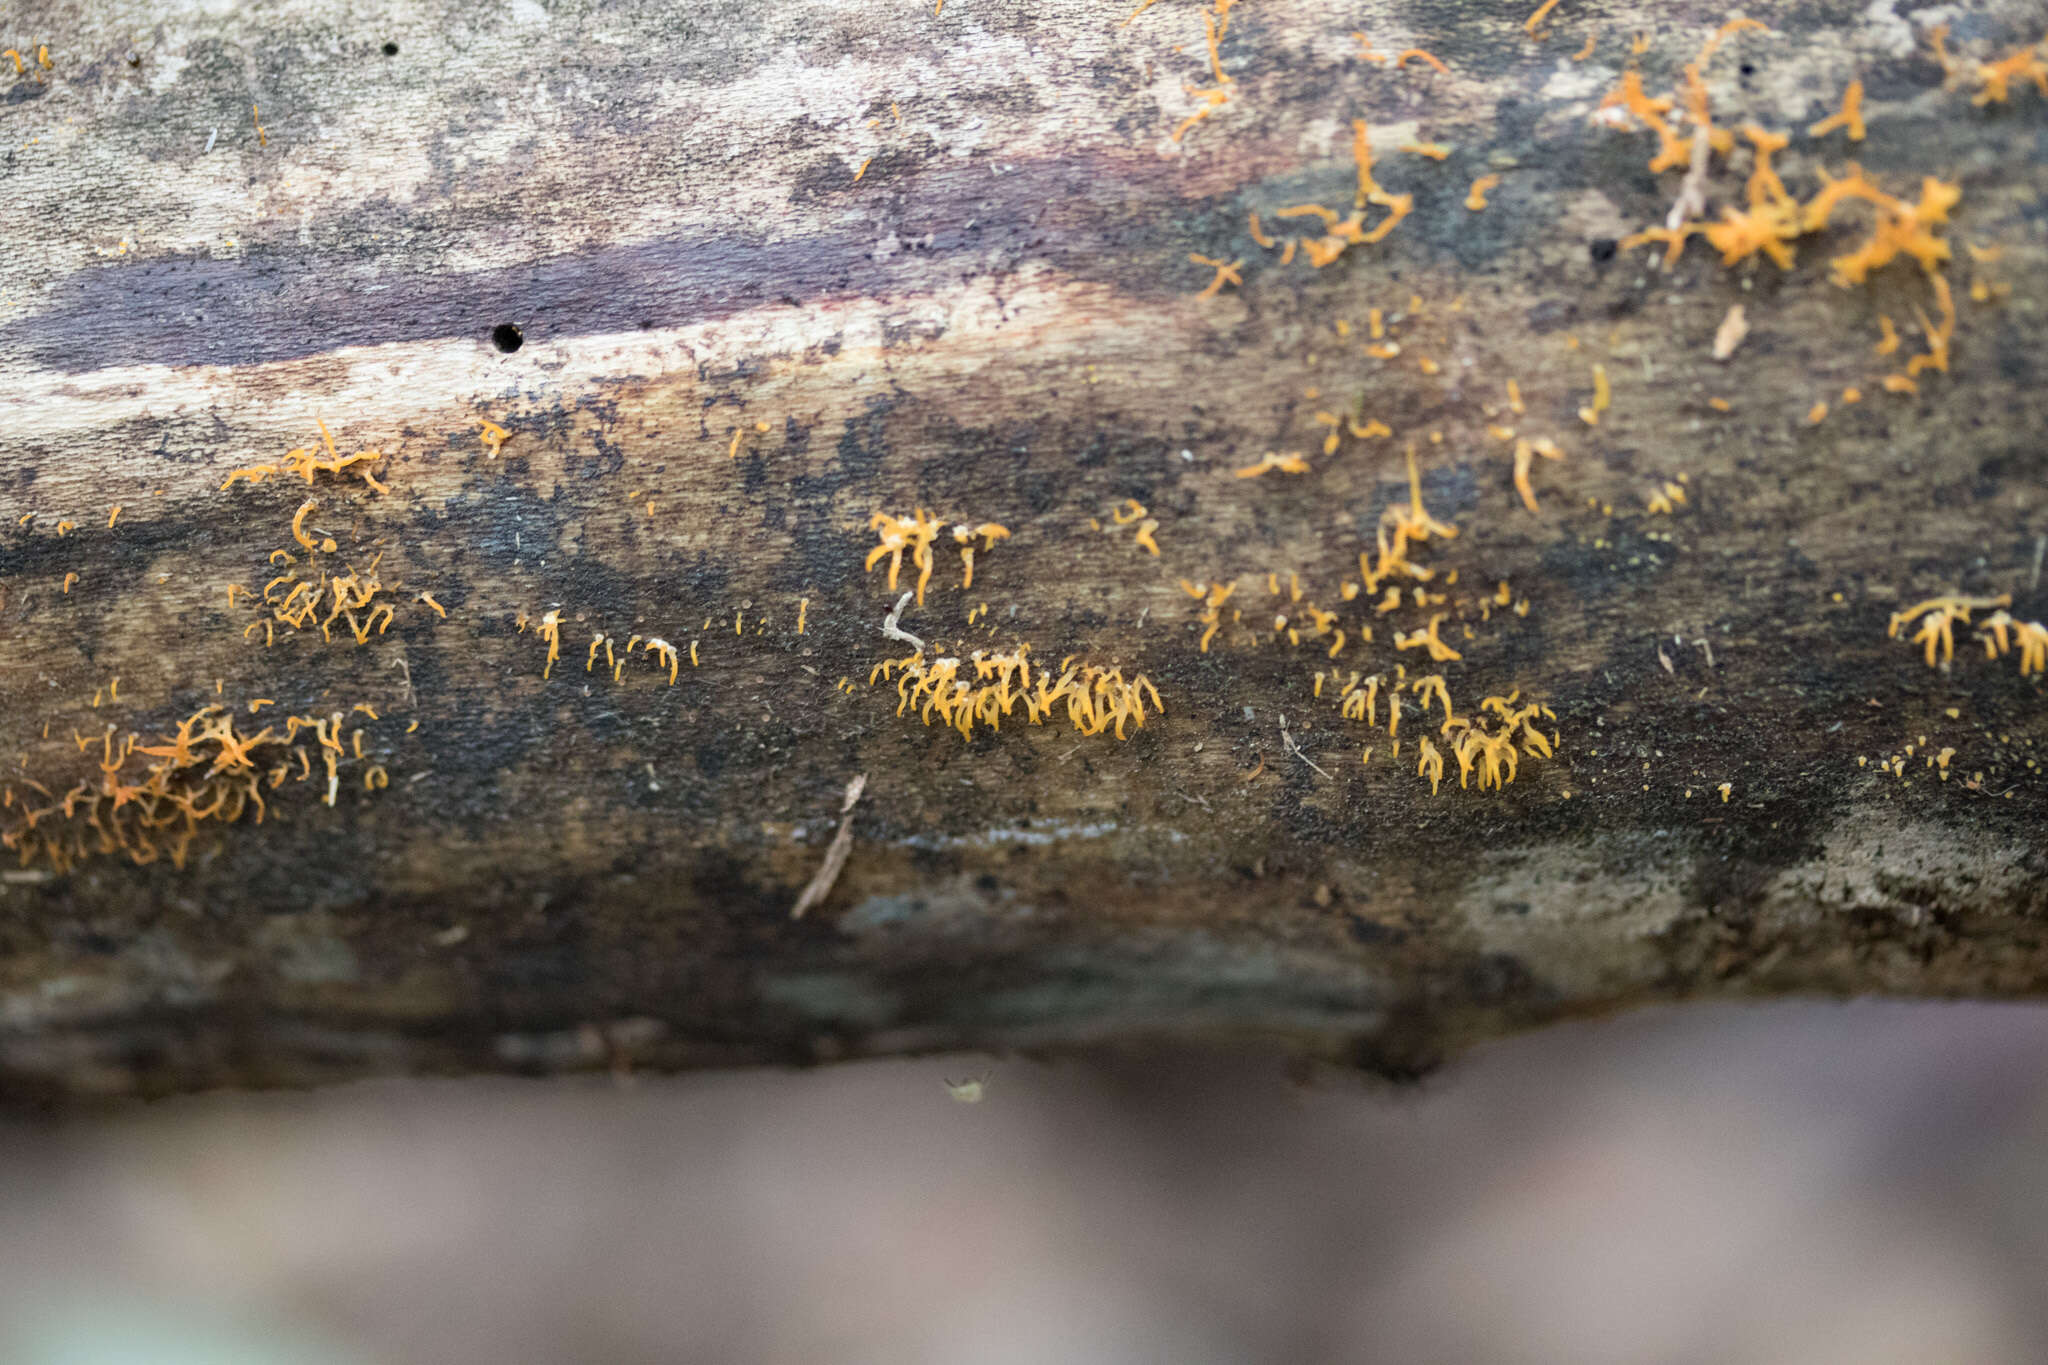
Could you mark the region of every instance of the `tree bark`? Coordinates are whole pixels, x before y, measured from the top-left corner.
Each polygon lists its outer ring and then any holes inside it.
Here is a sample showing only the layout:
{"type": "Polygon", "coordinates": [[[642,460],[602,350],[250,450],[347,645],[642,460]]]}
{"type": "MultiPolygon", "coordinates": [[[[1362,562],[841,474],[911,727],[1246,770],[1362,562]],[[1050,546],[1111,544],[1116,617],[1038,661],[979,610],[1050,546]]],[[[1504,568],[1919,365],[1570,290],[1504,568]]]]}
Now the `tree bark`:
{"type": "MultiPolygon", "coordinates": [[[[1802,198],[1852,157],[1894,195],[1952,180],[1953,361],[1885,391],[1938,317],[1928,275],[1905,258],[1844,289],[1828,267],[1870,233],[1859,208],[1800,238],[1790,270],[1689,243],[1673,268],[1615,241],[1666,217],[1681,175],[1647,170],[1657,139],[1594,115],[1630,63],[1663,96],[1725,15],[1700,4],[1560,5],[1535,38],[1497,5],[1236,5],[1208,60],[1202,10],[1052,3],[410,6],[171,10],[145,28],[108,0],[74,0],[3,95],[9,259],[0,305],[0,682],[16,851],[0,895],[0,1095],[15,1101],[418,1072],[797,1063],[926,1049],[1063,1047],[1165,1034],[1275,1037],[1306,1055],[1407,1075],[1493,1034],[1655,998],[1800,992],[2026,996],[2048,981],[2043,682],[1958,623],[1953,664],[1930,668],[1890,614],[1936,594],[2010,595],[2016,620],[2046,617],[2039,152],[2048,122],[2030,83],[1980,107],[1885,5],[1767,5],[1702,65],[1716,123],[1790,132],[1776,169],[1802,198]],[[1146,676],[1163,706],[1117,737],[1021,707],[963,740],[870,671],[915,651],[880,630],[895,600],[870,516],[939,517],[930,583],[899,619],[932,658],[1028,646],[1038,678],[1072,664],[1146,676]],[[146,864],[42,806],[127,772],[207,705],[261,745],[265,811],[160,828],[146,864]],[[1445,717],[1512,694],[1550,707],[1504,788],[1462,783],[1445,717]],[[1305,202],[1353,212],[1352,119],[1370,125],[1376,184],[1414,206],[1386,235],[1313,267],[1305,202]],[[279,621],[278,597],[353,568],[393,610],[366,634],[279,621]],[[1362,585],[1359,555],[1411,508],[1409,449],[1426,511],[1457,531],[1411,552],[1435,577],[1362,585]],[[792,920],[863,773],[845,866],[818,907],[792,920]],[[358,466],[222,482],[320,442],[318,420],[358,466]],[[1806,133],[1861,78],[1868,138],[1806,133]],[[1386,678],[1373,728],[1340,711],[1352,673],[1386,678]],[[1534,513],[1512,482],[1517,439],[1561,447],[1533,464],[1534,513]],[[1007,527],[978,547],[968,590],[953,526],[1007,527]],[[1751,330],[1725,362],[1709,351],[1733,304],[1751,330]],[[1415,770],[1423,739],[1446,757],[1440,791],[1415,770]],[[1270,451],[1310,468],[1238,478],[1270,451]],[[640,642],[676,645],[676,679],[640,642]],[[1407,685],[1443,676],[1441,708],[1407,685]],[[1881,314],[1905,340],[1878,356],[1881,314]]],[[[2039,37],[2036,7],[1995,2],[1950,39],[1974,60],[2039,37]]],[[[1710,163],[1708,209],[1744,205],[1747,146],[1710,163]]],[[[216,748],[192,790],[237,774],[216,748]]]]}

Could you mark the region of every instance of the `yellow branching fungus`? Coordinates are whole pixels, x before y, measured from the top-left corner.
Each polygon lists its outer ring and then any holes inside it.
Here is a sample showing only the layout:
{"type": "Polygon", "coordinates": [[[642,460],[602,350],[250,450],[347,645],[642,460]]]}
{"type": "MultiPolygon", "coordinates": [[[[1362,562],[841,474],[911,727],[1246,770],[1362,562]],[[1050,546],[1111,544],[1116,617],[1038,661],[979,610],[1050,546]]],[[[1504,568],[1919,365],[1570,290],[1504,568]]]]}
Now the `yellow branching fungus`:
{"type": "Polygon", "coordinates": [[[1438,662],[1459,660],[1463,656],[1440,639],[1438,632],[1446,614],[1438,613],[1432,616],[1426,628],[1404,634],[1397,632],[1393,641],[1398,652],[1413,648],[1426,648],[1433,660],[1438,662]]]}
{"type": "Polygon", "coordinates": [[[1271,470],[1289,474],[1307,474],[1311,469],[1299,453],[1277,454],[1267,451],[1256,464],[1237,468],[1234,472],[1236,478],[1260,477],[1271,470]]]}
{"type": "MultiPolygon", "coordinates": [[[[238,734],[226,706],[212,704],[183,719],[175,731],[149,743],[133,732],[116,744],[112,725],[102,735],[98,771],[59,797],[33,779],[24,783],[50,800],[44,807],[22,802],[23,822],[0,832],[0,844],[15,851],[25,866],[41,857],[61,873],[93,855],[124,854],[139,865],[165,857],[181,869],[203,821],[232,824],[252,808],[259,824],[267,811],[260,787],[278,788],[291,772],[287,754],[297,728],[315,726],[313,719],[292,716],[284,737],[267,727],[251,734],[238,734]]],[[[341,748],[337,739],[326,755],[331,790],[341,748]]],[[[374,791],[389,781],[379,768],[365,782],[374,791]]],[[[298,750],[302,781],[312,774],[303,749],[298,750]]]]}
{"type": "MultiPolygon", "coordinates": [[[[980,536],[983,542],[981,549],[986,553],[997,541],[1009,538],[1010,532],[1006,527],[992,522],[971,526],[962,524],[952,527],[953,538],[961,547],[960,552],[963,563],[963,590],[972,587],[976,551],[972,542],[975,537],[980,536]]],[[[896,565],[892,564],[890,588],[894,590],[896,565]]],[[[871,568],[878,552],[871,552],[869,562],[871,568]]],[[[798,634],[802,633],[802,613],[800,609],[798,634]]],[[[884,538],[886,549],[888,537],[885,533],[884,538]]]]}
{"type": "Polygon", "coordinates": [[[1974,597],[1952,594],[1925,600],[1891,616],[1887,628],[1887,638],[1898,638],[1902,629],[1917,620],[1920,626],[1912,638],[1913,643],[1923,645],[1925,659],[1929,667],[1937,667],[1937,651],[1940,665],[1951,662],[1954,653],[1953,628],[1954,623],[1970,624],[1970,613],[1975,610],[1991,610],[2011,606],[2010,593],[1994,597],[1974,597]]]}
{"type": "Polygon", "coordinates": [[[1934,58],[1943,68],[1948,86],[1976,86],[1971,102],[1978,106],[2009,100],[2011,84],[2016,80],[2032,81],[2043,96],[2048,96],[2048,62],[2043,61],[2042,44],[2021,45],[1991,63],[1955,59],[1946,49],[1948,25],[1942,22],[1930,32],[1934,58]]]}
{"type": "Polygon", "coordinates": [[[1063,708],[1069,721],[1085,736],[1111,731],[1119,739],[1127,738],[1126,727],[1143,728],[1148,696],[1153,712],[1163,712],[1163,705],[1150,680],[1140,673],[1127,681],[1119,668],[1101,668],[1064,661],[1056,681],[1048,670],[1040,669],[1034,682],[1026,643],[1006,652],[975,651],[965,659],[952,656],[927,657],[922,650],[906,658],[881,661],[869,678],[896,679],[900,715],[914,708],[925,725],[936,719],[969,740],[977,724],[993,731],[1021,705],[1029,722],[1037,725],[1063,708]]]}
{"type": "Polygon", "coordinates": [[[1190,252],[1189,259],[1191,263],[1214,268],[1215,273],[1210,282],[1195,295],[1199,299],[1208,299],[1218,294],[1225,284],[1241,286],[1243,282],[1240,271],[1245,262],[1242,257],[1228,262],[1190,252]]]}
{"type": "Polygon", "coordinates": [[[544,669],[544,680],[550,676],[553,663],[558,660],[560,651],[560,627],[561,623],[559,610],[550,610],[541,617],[537,628],[540,636],[547,646],[546,663],[544,669]]]}
{"type": "Polygon", "coordinates": [[[2020,653],[2019,669],[2022,676],[2037,672],[2048,673],[2048,627],[2039,622],[2024,622],[2011,617],[2005,610],[1999,610],[1985,620],[1979,628],[1979,638],[1985,647],[1987,658],[1998,658],[2017,643],[2020,653]]]}
{"type": "Polygon", "coordinates": [[[1562,459],[1563,451],[1553,442],[1546,439],[1539,440],[1517,439],[1514,452],[1514,485],[1527,509],[1537,513],[1539,508],[1530,478],[1534,457],[1539,455],[1552,460],[1562,459]]]}
{"type": "Polygon", "coordinates": [[[895,592],[904,551],[910,550],[913,565],[919,572],[916,588],[916,599],[919,605],[923,604],[924,589],[932,571],[931,545],[942,524],[919,507],[911,517],[894,516],[878,511],[870,518],[870,529],[877,533],[881,544],[869,552],[864,567],[870,573],[885,555],[889,560],[887,584],[889,591],[895,592]]]}
{"type": "Polygon", "coordinates": [[[1809,136],[1819,138],[1838,128],[1844,129],[1850,141],[1863,141],[1866,129],[1861,109],[1864,90],[1860,79],[1852,79],[1845,90],[1840,111],[1811,125],[1808,130],[1809,136]]]}
{"type": "Polygon", "coordinates": [[[1183,85],[1188,97],[1197,101],[1197,109],[1174,129],[1169,140],[1178,143],[1198,123],[1209,117],[1231,98],[1230,87],[1236,83],[1221,67],[1218,47],[1222,34],[1207,11],[1202,14],[1208,58],[1216,83],[1213,87],[1204,89],[1183,85]]]}
{"type": "Polygon", "coordinates": [[[1430,780],[1432,795],[1437,794],[1443,777],[1443,757],[1426,735],[1419,741],[1417,772],[1418,776],[1425,776],[1430,780]]]}

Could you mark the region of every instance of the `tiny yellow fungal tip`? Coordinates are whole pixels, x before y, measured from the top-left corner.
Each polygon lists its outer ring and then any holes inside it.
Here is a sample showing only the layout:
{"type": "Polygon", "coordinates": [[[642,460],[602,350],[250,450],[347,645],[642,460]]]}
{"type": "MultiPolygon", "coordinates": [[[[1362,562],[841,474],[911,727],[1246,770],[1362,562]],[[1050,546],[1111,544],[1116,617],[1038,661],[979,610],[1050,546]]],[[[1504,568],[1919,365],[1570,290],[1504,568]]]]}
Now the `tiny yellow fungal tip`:
{"type": "Polygon", "coordinates": [[[1245,262],[1242,257],[1228,262],[1192,253],[1188,256],[1191,263],[1212,268],[1215,276],[1194,296],[1199,299],[1208,299],[1216,296],[1226,284],[1238,286],[1243,284],[1240,271],[1245,262]]]}
{"type": "Polygon", "coordinates": [[[1278,454],[1267,451],[1256,464],[1235,469],[1234,476],[1241,479],[1259,477],[1270,471],[1274,471],[1294,475],[1309,473],[1309,466],[1299,453],[1278,454]]]}
{"type": "Polygon", "coordinates": [[[479,443],[485,447],[490,458],[496,459],[503,445],[510,435],[509,431],[491,420],[484,419],[479,431],[479,443]]]}
{"type": "Polygon", "coordinates": [[[1403,67],[1411,60],[1419,61],[1427,65],[1439,74],[1450,75],[1450,68],[1443,62],[1432,54],[1420,48],[1412,48],[1401,51],[1394,59],[1393,66],[1397,71],[1403,67]]]}
{"type": "Polygon", "coordinates": [[[1840,111],[1811,125],[1808,130],[1809,136],[1818,138],[1837,128],[1844,129],[1850,141],[1862,141],[1866,130],[1861,108],[1864,90],[1860,79],[1853,79],[1846,87],[1840,111]]]}
{"type": "Polygon", "coordinates": [[[1542,36],[1538,34],[1538,27],[1560,1],[1558,0],[1542,0],[1541,4],[1528,17],[1525,22],[1525,30],[1531,38],[1540,41],[1542,36]]]}

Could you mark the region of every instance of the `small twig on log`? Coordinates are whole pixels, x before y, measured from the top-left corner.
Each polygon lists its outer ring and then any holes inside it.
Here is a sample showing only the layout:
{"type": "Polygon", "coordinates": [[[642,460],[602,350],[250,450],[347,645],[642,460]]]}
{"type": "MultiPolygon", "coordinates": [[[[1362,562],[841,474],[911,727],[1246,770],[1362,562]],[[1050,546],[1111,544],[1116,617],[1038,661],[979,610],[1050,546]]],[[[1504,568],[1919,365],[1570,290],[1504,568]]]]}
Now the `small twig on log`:
{"type": "Polygon", "coordinates": [[[393,659],[394,667],[401,671],[404,681],[408,706],[417,706],[417,701],[410,675],[409,665],[403,656],[393,659]]]}
{"type": "Polygon", "coordinates": [[[1668,213],[1666,223],[1667,230],[1676,232],[1690,219],[1704,213],[1706,208],[1706,178],[1710,161],[1711,127],[1701,123],[1695,129],[1690,151],[1690,163],[1676,200],[1668,213]]]}
{"type": "Polygon", "coordinates": [[[894,607],[885,617],[881,630],[885,637],[908,643],[921,651],[925,648],[925,643],[921,638],[901,629],[898,623],[902,613],[914,594],[910,591],[905,591],[899,598],[894,607]]]}
{"type": "Polygon", "coordinates": [[[1330,775],[1306,756],[1289,732],[1283,714],[1280,718],[1280,731],[1284,748],[1290,753],[1301,760],[1314,771],[1328,779],[1330,775]]]}
{"type": "Polygon", "coordinates": [[[842,818],[817,872],[801,893],[791,912],[792,919],[800,918],[812,907],[822,902],[831,890],[850,855],[852,843],[852,812],[864,789],[866,774],[859,774],[848,783],[842,802],[842,818]]]}
{"type": "Polygon", "coordinates": [[[1731,357],[1748,333],[1749,329],[1744,306],[1738,303],[1730,306],[1713,339],[1711,354],[1716,361],[1724,361],[1731,357]]]}

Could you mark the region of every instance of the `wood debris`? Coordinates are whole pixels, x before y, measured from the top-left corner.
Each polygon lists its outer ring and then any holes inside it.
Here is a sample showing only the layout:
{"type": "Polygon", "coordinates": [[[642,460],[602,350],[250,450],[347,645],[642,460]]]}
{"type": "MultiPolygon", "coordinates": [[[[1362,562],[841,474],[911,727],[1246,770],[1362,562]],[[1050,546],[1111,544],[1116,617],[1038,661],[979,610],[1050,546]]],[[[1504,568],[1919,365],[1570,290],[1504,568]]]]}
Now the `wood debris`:
{"type": "Polygon", "coordinates": [[[867,779],[865,774],[858,774],[849,782],[842,799],[842,816],[824,859],[815,875],[802,891],[791,912],[791,919],[801,919],[808,910],[821,903],[828,895],[849,858],[852,845],[852,816],[854,808],[863,793],[867,779]]]}

